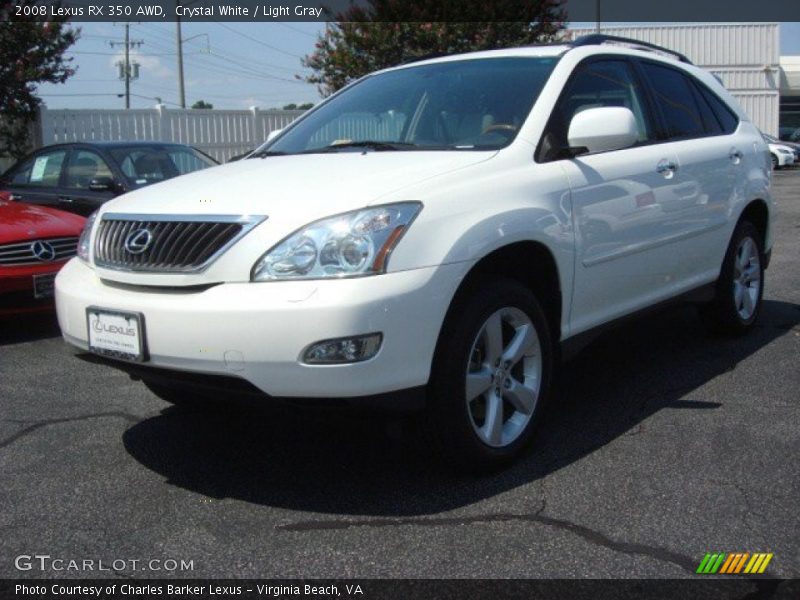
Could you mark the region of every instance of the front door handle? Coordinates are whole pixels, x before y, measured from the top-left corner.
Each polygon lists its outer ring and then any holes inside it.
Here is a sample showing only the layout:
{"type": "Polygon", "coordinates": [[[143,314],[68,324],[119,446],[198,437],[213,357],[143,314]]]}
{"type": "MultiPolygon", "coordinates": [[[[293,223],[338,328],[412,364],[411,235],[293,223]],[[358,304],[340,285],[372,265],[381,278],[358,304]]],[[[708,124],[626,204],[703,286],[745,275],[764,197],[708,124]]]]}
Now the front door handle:
{"type": "Polygon", "coordinates": [[[70,203],[74,202],[73,201],[73,198],[68,196],[59,196],[58,198],[59,202],[70,203]]]}
{"type": "Polygon", "coordinates": [[[743,153],[739,150],[735,148],[732,148],[729,153],[729,158],[733,164],[739,164],[743,157],[743,153]]]}
{"type": "Polygon", "coordinates": [[[678,169],[678,165],[673,161],[667,159],[663,159],[657,164],[656,171],[661,174],[667,178],[671,178],[674,173],[678,169]]]}
{"type": "Polygon", "coordinates": [[[19,194],[14,193],[10,194],[9,199],[12,201],[21,201],[25,198],[20,194],[19,194]]]}

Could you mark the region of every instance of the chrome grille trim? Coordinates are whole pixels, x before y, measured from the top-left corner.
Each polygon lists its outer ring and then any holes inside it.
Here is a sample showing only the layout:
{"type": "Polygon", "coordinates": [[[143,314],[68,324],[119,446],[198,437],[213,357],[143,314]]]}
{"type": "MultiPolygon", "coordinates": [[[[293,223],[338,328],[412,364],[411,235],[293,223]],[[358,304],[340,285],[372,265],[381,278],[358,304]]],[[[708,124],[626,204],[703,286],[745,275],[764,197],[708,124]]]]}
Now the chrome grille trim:
{"type": "Polygon", "coordinates": [[[53,238],[37,238],[22,242],[17,242],[0,245],[0,266],[20,266],[39,265],[64,261],[77,255],[78,237],[55,237],[53,238]],[[51,245],[56,254],[53,260],[45,261],[40,260],[34,254],[31,246],[38,241],[45,242],[51,245]]]}
{"type": "Polygon", "coordinates": [[[95,232],[93,248],[93,261],[99,267],[117,271],[162,273],[195,273],[203,271],[228,249],[267,217],[260,215],[198,215],[107,213],[102,215],[95,232]],[[139,254],[130,253],[125,247],[126,238],[133,232],[141,228],[147,229],[153,236],[151,246],[139,254]]]}

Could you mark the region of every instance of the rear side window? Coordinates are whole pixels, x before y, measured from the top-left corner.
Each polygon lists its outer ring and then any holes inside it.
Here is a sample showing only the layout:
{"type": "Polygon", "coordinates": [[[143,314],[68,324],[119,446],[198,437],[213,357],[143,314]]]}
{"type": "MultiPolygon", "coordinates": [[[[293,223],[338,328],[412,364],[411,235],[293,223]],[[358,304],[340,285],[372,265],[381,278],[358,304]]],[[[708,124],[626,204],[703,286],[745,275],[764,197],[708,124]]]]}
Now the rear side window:
{"type": "Polygon", "coordinates": [[[654,94],[657,106],[662,116],[667,129],[666,133],[669,139],[682,139],[705,136],[706,132],[700,110],[692,90],[693,84],[680,72],[671,68],[643,61],[641,65],[647,76],[654,94]]]}
{"type": "Polygon", "coordinates": [[[737,128],[739,120],[737,115],[721,100],[713,93],[700,83],[696,83],[696,88],[702,97],[708,104],[715,115],[722,129],[722,133],[727,134],[733,133],[737,128]]]}
{"type": "Polygon", "coordinates": [[[697,85],[692,85],[691,87],[703,121],[706,129],[706,133],[710,135],[719,135],[723,133],[722,126],[718,118],[705,98],[701,94],[697,85]]]}
{"type": "Polygon", "coordinates": [[[65,149],[40,153],[30,158],[11,174],[11,183],[18,185],[28,185],[40,187],[56,187],[59,182],[66,153],[65,149]]]}

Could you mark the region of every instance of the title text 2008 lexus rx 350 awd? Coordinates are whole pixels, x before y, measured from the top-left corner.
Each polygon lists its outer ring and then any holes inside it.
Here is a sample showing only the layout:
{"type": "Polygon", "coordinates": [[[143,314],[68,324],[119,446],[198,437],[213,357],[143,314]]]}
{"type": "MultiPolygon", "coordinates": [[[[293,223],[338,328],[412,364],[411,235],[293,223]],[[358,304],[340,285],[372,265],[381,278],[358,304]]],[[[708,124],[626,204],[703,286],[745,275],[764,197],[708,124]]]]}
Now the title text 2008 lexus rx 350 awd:
{"type": "Polygon", "coordinates": [[[207,396],[209,390],[239,388],[269,398],[361,400],[389,408],[421,406],[437,449],[460,466],[481,469],[502,464],[523,449],[551,391],[555,363],[563,345],[582,339],[613,321],[669,299],[694,299],[713,328],[728,333],[745,333],[758,317],[771,243],[770,159],[761,133],[718,81],[680,55],[654,47],[622,45],[594,35],[566,45],[488,51],[410,63],[366,76],[319,104],[245,159],[128,193],[104,205],[87,224],[76,256],[56,279],[59,324],[67,341],[137,371],[151,390],[172,401],[207,396]]]}

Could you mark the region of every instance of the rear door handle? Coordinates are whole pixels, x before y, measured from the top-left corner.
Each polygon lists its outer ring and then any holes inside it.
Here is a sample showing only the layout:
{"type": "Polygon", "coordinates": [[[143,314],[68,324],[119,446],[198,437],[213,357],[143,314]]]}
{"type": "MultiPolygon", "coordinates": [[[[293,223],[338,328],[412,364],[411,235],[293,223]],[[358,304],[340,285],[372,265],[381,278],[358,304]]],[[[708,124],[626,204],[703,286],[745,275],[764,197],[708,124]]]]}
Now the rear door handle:
{"type": "Polygon", "coordinates": [[[73,198],[68,196],[59,196],[58,198],[59,202],[70,203],[74,202],[73,201],[73,198]]]}
{"type": "Polygon", "coordinates": [[[14,193],[10,194],[9,199],[12,201],[20,201],[24,199],[24,198],[21,194],[17,194],[14,193]]]}
{"type": "Polygon", "coordinates": [[[671,177],[678,168],[678,165],[673,161],[667,159],[663,159],[657,164],[656,171],[661,174],[668,178],[671,177]]]}

